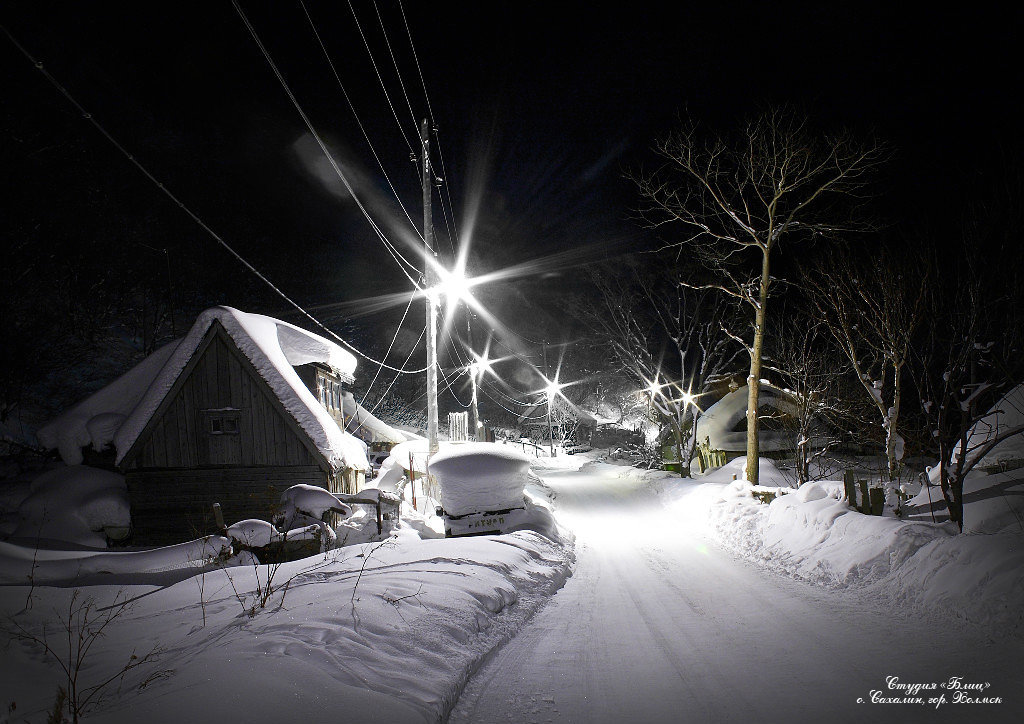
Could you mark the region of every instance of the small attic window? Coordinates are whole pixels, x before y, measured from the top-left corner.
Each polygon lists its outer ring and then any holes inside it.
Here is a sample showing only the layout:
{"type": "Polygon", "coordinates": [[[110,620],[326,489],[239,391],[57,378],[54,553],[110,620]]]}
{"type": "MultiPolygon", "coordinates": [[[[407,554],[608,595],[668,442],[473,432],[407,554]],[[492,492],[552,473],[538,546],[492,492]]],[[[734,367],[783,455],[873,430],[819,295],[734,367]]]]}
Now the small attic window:
{"type": "Polygon", "coordinates": [[[206,420],[206,429],[209,434],[214,435],[238,435],[240,430],[239,425],[240,410],[203,410],[206,420]]]}

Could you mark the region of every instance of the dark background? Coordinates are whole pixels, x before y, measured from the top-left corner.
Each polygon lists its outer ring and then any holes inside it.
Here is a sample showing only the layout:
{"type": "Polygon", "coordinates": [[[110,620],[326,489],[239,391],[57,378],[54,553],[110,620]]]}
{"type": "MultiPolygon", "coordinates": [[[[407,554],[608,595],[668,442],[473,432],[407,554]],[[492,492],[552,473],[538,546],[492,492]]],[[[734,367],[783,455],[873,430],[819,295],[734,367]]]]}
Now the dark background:
{"type": "MultiPolygon", "coordinates": [[[[1021,66],[1015,48],[1022,10],[918,13],[886,5],[686,4],[522,4],[353,2],[362,34],[347,3],[308,1],[306,6],[381,162],[378,166],[298,2],[240,3],[303,107],[384,232],[403,250],[423,216],[416,167],[410,162],[419,120],[430,113],[439,133],[442,194],[434,198],[441,253],[450,261],[455,231],[472,231],[470,273],[477,274],[562,254],[519,278],[477,289],[479,298],[514,331],[505,341],[540,362],[536,341],[567,342],[576,335],[566,293],[585,293],[578,264],[647,247],[657,239],[629,218],[637,194],[623,173],[652,161],[648,148],[686,113],[712,126],[732,128],[767,103],[801,105],[824,128],[843,125],[886,139],[894,153],[877,185],[877,210],[906,243],[958,244],[956,225],[970,203],[998,194],[1017,167],[1021,66]],[[364,34],[395,109],[396,121],[363,43],[364,34]]],[[[0,13],[2,24],[109,132],[189,208],[280,288],[370,353],[386,350],[404,306],[360,317],[353,300],[412,289],[336,178],[230,2],[162,4],[9,2],[0,13]]],[[[3,363],[8,377],[22,375],[20,398],[43,391],[51,409],[83,395],[172,335],[168,320],[145,327],[172,287],[179,336],[201,308],[219,303],[299,321],[284,301],[243,267],[145,177],[64,98],[6,37],[2,37],[2,238],[6,252],[3,324],[9,332],[3,363]],[[104,368],[82,372],[54,393],[53,370],[84,367],[114,337],[122,344],[104,368]]],[[[398,342],[403,354],[422,328],[421,307],[415,307],[398,342]]]]}

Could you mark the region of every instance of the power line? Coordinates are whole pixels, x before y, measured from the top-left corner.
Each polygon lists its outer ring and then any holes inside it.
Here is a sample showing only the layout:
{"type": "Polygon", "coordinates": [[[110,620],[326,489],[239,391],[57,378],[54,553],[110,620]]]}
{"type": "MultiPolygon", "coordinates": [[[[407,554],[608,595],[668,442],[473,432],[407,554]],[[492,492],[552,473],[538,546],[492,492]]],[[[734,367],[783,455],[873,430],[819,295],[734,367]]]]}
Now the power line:
{"type": "Polygon", "coordinates": [[[382,243],[398,264],[403,273],[416,288],[420,288],[419,282],[411,277],[402,263],[421,274],[418,269],[401,254],[387,238],[371,217],[324,143],[320,135],[316,130],[308,116],[300,105],[291,89],[256,32],[253,26],[237,1],[233,0],[233,5],[268,63],[277,79],[319,146],[335,172],[382,243]]]}
{"type": "MultiPolygon", "coordinates": [[[[401,133],[411,153],[415,153],[414,149],[407,136],[398,117],[397,113],[391,100],[368,42],[351,1],[349,0],[348,5],[361,37],[363,41],[372,65],[380,83],[386,99],[401,133]]],[[[414,128],[416,124],[414,115],[413,120],[414,128]]]]}
{"type": "Polygon", "coordinates": [[[389,176],[364,126],[327,50],[318,30],[303,0],[299,1],[304,11],[311,28],[329,65],[339,87],[370,149],[382,172],[387,183],[415,233],[422,239],[422,234],[416,226],[389,176]]]}
{"type": "Polygon", "coordinates": [[[79,112],[102,135],[166,196],[227,251],[283,299],[308,319],[354,353],[371,362],[398,373],[415,374],[423,373],[425,369],[412,371],[394,368],[363,353],[327,327],[279,288],[242,256],[157,178],[115,138],[73,97],[69,91],[46,70],[42,62],[35,59],[17,40],[4,25],[0,25],[8,39],[79,112]]]}

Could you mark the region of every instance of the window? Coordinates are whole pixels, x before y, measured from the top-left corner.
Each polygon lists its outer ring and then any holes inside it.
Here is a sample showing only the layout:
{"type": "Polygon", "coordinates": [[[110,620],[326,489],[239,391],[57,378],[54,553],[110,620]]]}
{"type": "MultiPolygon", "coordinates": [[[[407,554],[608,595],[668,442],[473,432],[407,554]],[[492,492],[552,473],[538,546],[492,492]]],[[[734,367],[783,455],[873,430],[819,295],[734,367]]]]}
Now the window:
{"type": "Polygon", "coordinates": [[[207,431],[212,435],[235,435],[239,434],[239,410],[205,410],[204,412],[207,418],[207,431]]]}

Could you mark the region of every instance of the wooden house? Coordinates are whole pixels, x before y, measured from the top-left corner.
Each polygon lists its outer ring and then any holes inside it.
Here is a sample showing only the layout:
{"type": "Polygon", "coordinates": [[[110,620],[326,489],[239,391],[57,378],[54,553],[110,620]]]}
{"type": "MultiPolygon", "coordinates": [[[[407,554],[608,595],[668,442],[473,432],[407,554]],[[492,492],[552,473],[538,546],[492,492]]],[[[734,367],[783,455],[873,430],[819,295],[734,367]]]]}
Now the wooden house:
{"type": "Polygon", "coordinates": [[[205,311],[151,380],[139,400],[114,433],[115,462],[126,478],[132,516],[133,542],[150,544],[180,541],[214,531],[212,503],[219,502],[228,523],[247,518],[270,518],[284,490],[297,483],[315,484],[337,493],[356,493],[362,488],[368,466],[365,444],[340,428],[330,410],[333,403],[340,409],[344,385],[352,382],[356,358],[330,341],[279,320],[221,307],[205,311]]]}

